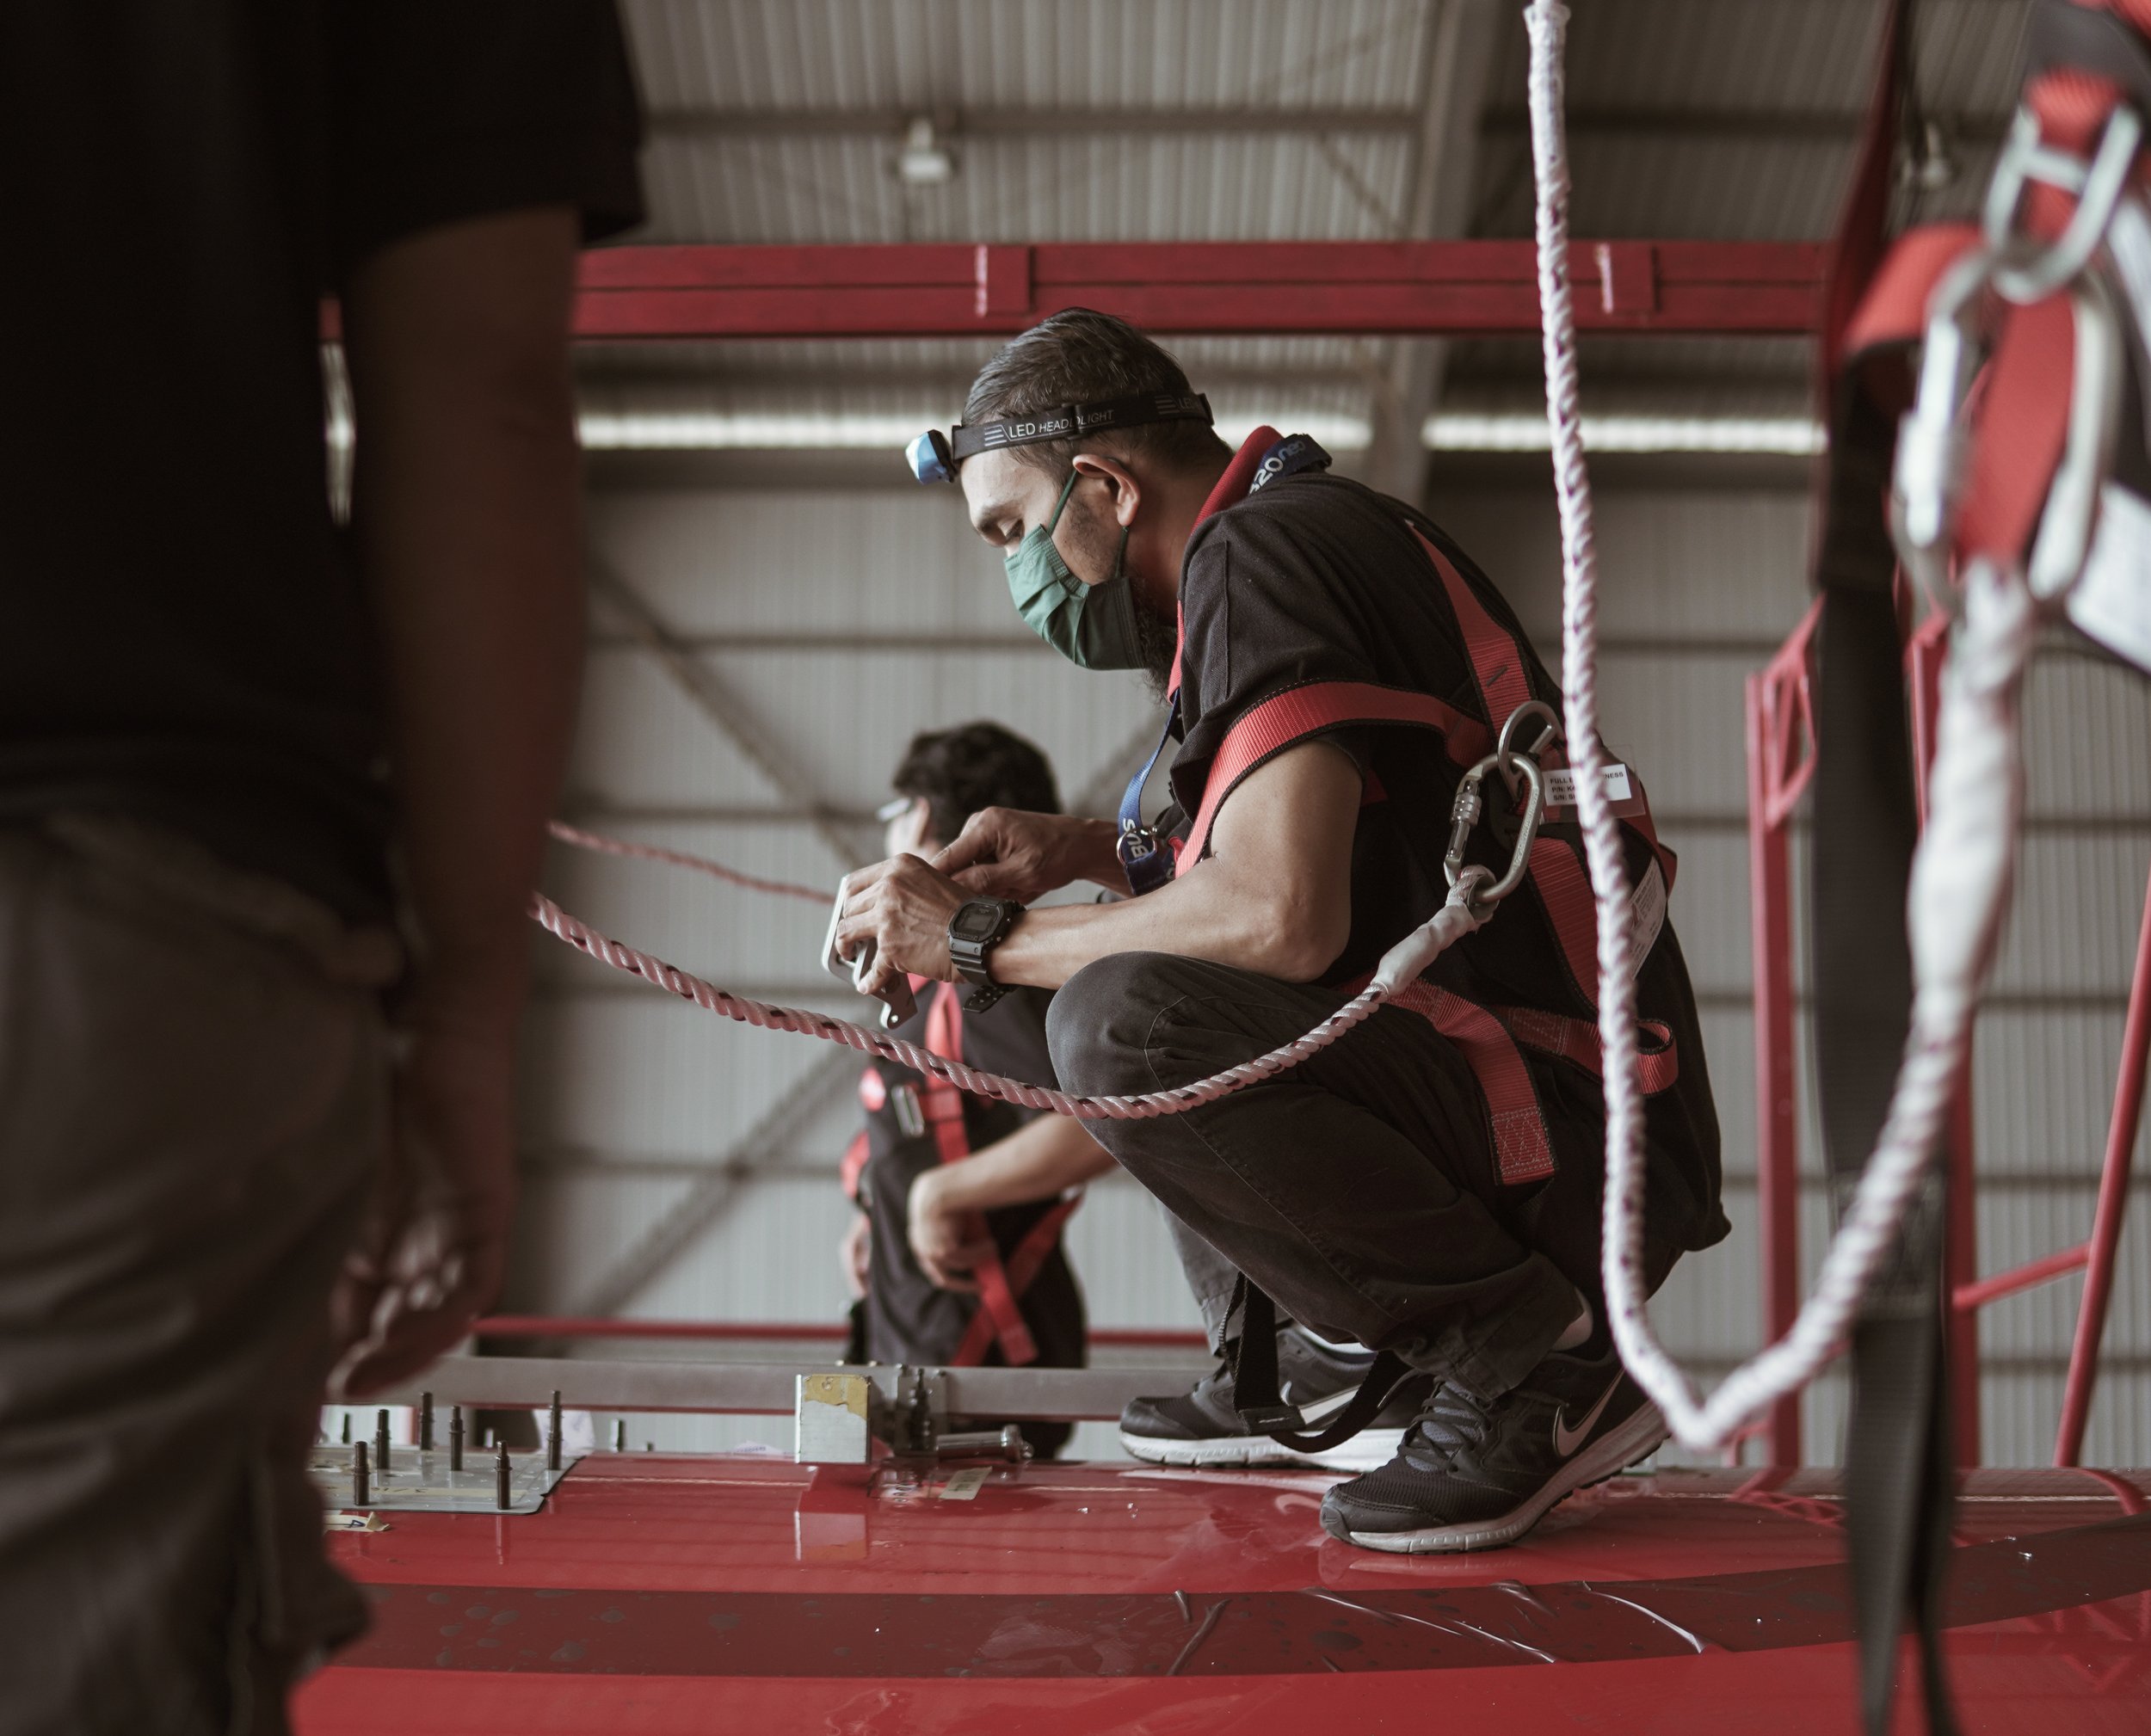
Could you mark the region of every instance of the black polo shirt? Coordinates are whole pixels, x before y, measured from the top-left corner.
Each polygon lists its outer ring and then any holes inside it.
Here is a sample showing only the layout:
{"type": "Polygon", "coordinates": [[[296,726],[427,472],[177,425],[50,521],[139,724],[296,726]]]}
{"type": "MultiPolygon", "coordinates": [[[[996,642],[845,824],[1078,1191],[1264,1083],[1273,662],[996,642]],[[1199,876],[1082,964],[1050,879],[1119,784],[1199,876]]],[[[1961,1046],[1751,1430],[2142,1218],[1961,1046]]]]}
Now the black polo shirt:
{"type": "MultiPolygon", "coordinates": [[[[1532,650],[1509,605],[1467,555],[1427,519],[1354,482],[1322,471],[1285,476],[1205,519],[1191,538],[1182,573],[1181,749],[1171,773],[1175,802],[1189,814],[1199,810],[1211,762],[1235,723],[1268,698],[1313,682],[1366,683],[1430,695],[1492,729],[1505,720],[1486,716],[1464,628],[1414,528],[1443,552],[1488,616],[1516,640],[1529,694],[1561,711],[1560,687],[1532,650]]],[[[1350,939],[1322,980],[1335,984],[1365,977],[1395,941],[1427,920],[1448,895],[1442,866],[1452,803],[1464,770],[1429,729],[1388,723],[1322,730],[1359,764],[1368,792],[1353,834],[1350,939]]],[[[1692,988],[1670,921],[1637,977],[1639,1014],[1672,1030],[1681,1064],[1675,1087],[1647,1100],[1653,1216],[1682,1246],[1702,1247],[1727,1233],[1720,1208],[1718,1135],[1692,988]]],[[[1480,1004],[1533,1007],[1593,1020],[1596,1011],[1569,976],[1551,920],[1535,898],[1519,894],[1483,928],[1450,949],[1431,972],[1441,985],[1480,1004]]],[[[1598,1080],[1569,1061],[1527,1051],[1525,1057],[1580,1211],[1593,1213],[1604,1100],[1598,1080]]],[[[1653,861],[1647,840],[1628,829],[1628,867],[1633,883],[1653,861]]],[[[1482,826],[1470,856],[1499,871],[1507,861],[1482,826]]],[[[1574,824],[1546,828],[1544,836],[1580,843],[1574,824]]]]}
{"type": "Polygon", "coordinates": [[[327,497],[319,308],[375,249],[428,226],[550,203],[579,208],[591,238],[639,220],[636,101],[612,0],[129,0],[0,8],[0,194],[12,240],[0,308],[0,548],[9,606],[0,637],[0,818],[23,819],[65,807],[119,811],[189,832],[232,863],[284,877],[359,918],[386,907],[389,817],[372,620],[327,497]]]}

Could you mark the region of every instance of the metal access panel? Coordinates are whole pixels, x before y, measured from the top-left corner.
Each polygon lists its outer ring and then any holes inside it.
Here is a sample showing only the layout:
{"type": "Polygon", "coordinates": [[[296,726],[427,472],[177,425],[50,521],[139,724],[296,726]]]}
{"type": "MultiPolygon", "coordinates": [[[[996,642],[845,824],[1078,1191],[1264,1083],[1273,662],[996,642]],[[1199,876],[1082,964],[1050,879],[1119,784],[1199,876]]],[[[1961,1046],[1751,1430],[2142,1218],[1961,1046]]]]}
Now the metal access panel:
{"type": "Polygon", "coordinates": [[[395,1450],[385,1470],[374,1462],[367,1466],[365,1499],[357,1499],[354,1447],[331,1444],[314,1447],[309,1469],[330,1511],[533,1514],[578,1459],[564,1456],[559,1468],[550,1468],[544,1450],[508,1455],[507,1499],[502,1497],[499,1461],[496,1453],[478,1449],[466,1451],[463,1469],[452,1470],[447,1450],[406,1447],[395,1450]]]}

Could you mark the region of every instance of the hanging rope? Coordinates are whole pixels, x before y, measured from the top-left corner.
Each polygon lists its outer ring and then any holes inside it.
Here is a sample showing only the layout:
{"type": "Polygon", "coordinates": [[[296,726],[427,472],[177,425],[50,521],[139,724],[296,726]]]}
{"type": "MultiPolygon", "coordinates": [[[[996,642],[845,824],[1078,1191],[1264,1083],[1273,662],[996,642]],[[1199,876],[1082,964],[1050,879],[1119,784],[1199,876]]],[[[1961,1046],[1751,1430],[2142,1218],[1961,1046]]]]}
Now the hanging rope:
{"type": "Polygon", "coordinates": [[[1532,0],[1525,17],[1531,46],[1528,91],[1537,198],[1536,231],[1547,403],[1562,547],[1564,710],[1590,877],[1596,901],[1607,1132],[1603,1271],[1612,1329],[1625,1364],[1686,1448],[1706,1452],[1727,1446],[1754,1416],[1806,1384],[1840,1348],[1935,1155],[1966,1055],[1973,1018],[2011,886],[2022,773],[2017,720],[2020,686],[2036,634],[2037,612],[2022,577],[1980,563],[1971,569],[1944,687],[1928,822],[1914,858],[1910,902],[1916,994],[1904,1058],[1885,1127],[1809,1296],[1787,1336],[1733,1370],[1703,1402],[1649,1321],[1642,1253],[1646,1173],[1634,983],[1627,972],[1629,888],[1618,832],[1601,773],[1606,759],[1598,730],[1596,570],[1591,490],[1581,433],[1575,330],[1569,268],[1569,175],[1562,104],[1562,51],[1568,10],[1556,0],[1532,0]]]}
{"type": "Polygon", "coordinates": [[[581,849],[626,858],[649,860],[682,867],[747,890],[804,900],[826,908],[829,894],[810,886],[751,876],[706,858],[651,846],[633,843],[579,829],[556,820],[549,824],[549,832],[555,840],[581,849]]]}

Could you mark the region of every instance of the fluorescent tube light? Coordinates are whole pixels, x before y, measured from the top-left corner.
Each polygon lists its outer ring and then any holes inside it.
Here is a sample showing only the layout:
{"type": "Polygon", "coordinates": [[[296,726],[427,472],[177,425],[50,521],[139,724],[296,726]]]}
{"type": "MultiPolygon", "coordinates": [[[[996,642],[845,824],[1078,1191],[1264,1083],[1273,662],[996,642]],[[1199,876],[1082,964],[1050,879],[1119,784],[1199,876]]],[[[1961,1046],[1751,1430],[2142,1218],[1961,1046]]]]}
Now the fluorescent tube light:
{"type": "MultiPolygon", "coordinates": [[[[1586,450],[1601,452],[1814,455],[1824,449],[1822,427],[1810,417],[1793,416],[1747,416],[1585,415],[1581,418],[1586,450]]],[[[1550,449],[1550,432],[1544,415],[1537,413],[1439,413],[1429,417],[1421,434],[1426,446],[1436,452],[1544,452],[1550,449]]]]}

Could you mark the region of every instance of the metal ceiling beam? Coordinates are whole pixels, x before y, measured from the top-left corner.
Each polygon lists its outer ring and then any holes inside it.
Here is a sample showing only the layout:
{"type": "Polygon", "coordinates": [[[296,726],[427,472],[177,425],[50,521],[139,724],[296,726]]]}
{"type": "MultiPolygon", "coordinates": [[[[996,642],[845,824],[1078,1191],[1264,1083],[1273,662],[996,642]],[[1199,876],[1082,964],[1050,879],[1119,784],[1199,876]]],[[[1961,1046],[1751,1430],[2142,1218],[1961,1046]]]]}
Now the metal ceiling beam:
{"type": "Polygon", "coordinates": [[[1418,112],[1409,108],[1260,106],[1169,108],[1148,107],[981,108],[939,111],[897,108],[658,109],[645,118],[651,139],[720,139],[879,138],[897,145],[909,126],[921,118],[931,120],[943,142],[959,146],[965,139],[1106,138],[1304,134],[1357,136],[1408,134],[1418,127],[1418,112]]]}
{"type": "Polygon", "coordinates": [[[632,639],[653,657],[682,694],[786,797],[799,803],[810,817],[809,822],[847,872],[859,865],[859,844],[840,824],[840,811],[821,799],[804,773],[767,731],[743,701],[673,629],[632,585],[595,557],[589,562],[589,588],[623,620],[632,639]]]}
{"type": "MultiPolygon", "coordinates": [[[[575,328],[583,339],[807,338],[989,336],[1020,331],[1059,307],[1088,305],[1166,333],[1536,336],[1540,325],[1533,247],[1526,241],[1434,241],[624,247],[584,255],[575,328]]],[[[1825,249],[1818,243],[1634,241],[1575,243],[1571,251],[1579,326],[1587,331],[1778,335],[1809,334],[1819,321],[1825,249]]]]}
{"type": "MultiPolygon", "coordinates": [[[[1400,230],[1402,239],[1457,236],[1469,225],[1479,121],[1493,53],[1504,18],[1492,0],[1445,0],[1433,30],[1421,87],[1426,95],[1414,151],[1410,189],[1400,230]]],[[[1406,340],[1395,343],[1390,364],[1374,392],[1371,443],[1361,470],[1366,482],[1379,491],[1415,504],[1423,493],[1429,458],[1421,432],[1439,395],[1449,347],[1439,340],[1406,340]]]]}
{"type": "MultiPolygon", "coordinates": [[[[1601,139],[1628,137],[1703,142],[1822,143],[1850,145],[1856,142],[1867,119],[1864,110],[1842,109],[1772,111],[1767,108],[1587,105],[1569,110],[1565,121],[1569,136],[1601,139]]],[[[1935,124],[1948,140],[1969,144],[1998,143],[2008,130],[2010,114],[1926,114],[1920,117],[1935,124]]],[[[1486,112],[1481,127],[1488,137],[1528,138],[1529,114],[1520,107],[1503,106],[1486,112]]]]}
{"type": "Polygon", "coordinates": [[[825,1056],[710,1165],[710,1173],[696,1181],[618,1260],[586,1289],[568,1313],[589,1316],[615,1316],[696,1242],[730,1208],[752,1175],[767,1172],[755,1166],[756,1154],[788,1148],[843,1087],[848,1090],[856,1078],[860,1060],[852,1051],[840,1048],[825,1056]]]}

